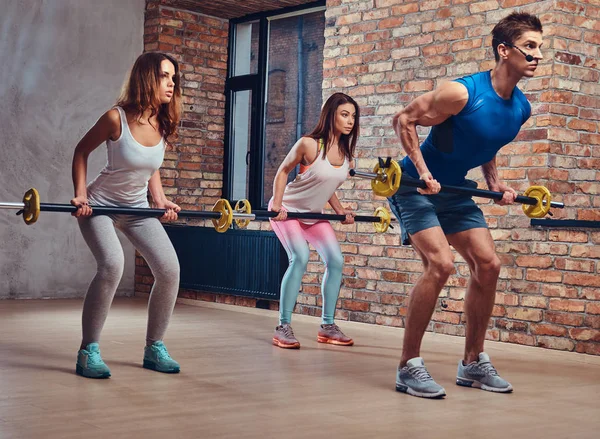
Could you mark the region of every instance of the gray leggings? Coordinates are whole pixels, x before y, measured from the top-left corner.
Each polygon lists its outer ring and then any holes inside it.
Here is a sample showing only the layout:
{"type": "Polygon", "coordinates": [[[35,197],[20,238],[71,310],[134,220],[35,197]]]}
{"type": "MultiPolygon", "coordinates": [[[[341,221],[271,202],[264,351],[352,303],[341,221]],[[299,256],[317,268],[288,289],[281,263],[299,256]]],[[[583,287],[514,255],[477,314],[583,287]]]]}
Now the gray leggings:
{"type": "Polygon", "coordinates": [[[171,242],[158,218],[147,218],[119,215],[99,215],[78,219],[79,227],[86,242],[97,261],[97,273],[90,285],[84,300],[82,320],[82,346],[98,341],[114,296],[124,270],[124,256],[122,247],[116,233],[116,227],[126,236],[147,262],[155,279],[151,292],[148,307],[148,320],[146,338],[146,346],[163,339],[175,304],[179,288],[180,270],[178,258],[171,242]]]}

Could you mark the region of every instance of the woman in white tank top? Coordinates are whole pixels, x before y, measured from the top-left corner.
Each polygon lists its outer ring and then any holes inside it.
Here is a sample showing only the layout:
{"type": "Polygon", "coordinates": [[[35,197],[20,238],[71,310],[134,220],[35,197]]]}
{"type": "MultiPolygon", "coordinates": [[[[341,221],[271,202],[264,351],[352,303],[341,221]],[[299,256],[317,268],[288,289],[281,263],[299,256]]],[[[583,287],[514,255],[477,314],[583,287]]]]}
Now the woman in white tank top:
{"type": "Polygon", "coordinates": [[[353,167],[353,157],[359,133],[359,106],[352,98],[342,93],[334,93],[323,106],[317,127],[294,145],[280,166],[274,180],[274,193],[269,204],[269,209],[280,213],[271,220],[271,226],[285,248],[289,258],[289,266],[282,280],[280,298],[280,317],[272,341],[274,345],[284,348],[299,348],[300,344],[295,337],[290,324],[297,297],[309,258],[309,242],[317,250],[325,264],[322,286],[322,323],[317,335],[318,342],[346,346],[353,345],[353,340],[345,335],[333,321],[342,279],[343,256],[333,228],[328,221],[287,219],[287,212],[305,212],[322,213],[327,202],[337,214],[347,215],[343,224],[353,224],[354,214],[342,206],[335,193],[336,189],[347,179],[349,169],[353,167]],[[288,175],[299,164],[300,172],[295,180],[286,185],[288,175]]]}
{"type": "Polygon", "coordinates": [[[121,215],[92,216],[92,206],[149,207],[146,193],[151,192],[154,207],[165,209],[164,221],[177,220],[178,205],[166,199],[158,170],[163,161],[166,139],[174,134],[181,115],[181,94],[178,62],[164,53],[148,52],[137,58],[116,107],[106,112],[79,142],[74,153],[72,169],[75,196],[70,203],[77,207],[75,214],[84,239],[97,260],[97,272],[85,296],[82,321],[83,331],[82,341],[77,358],[76,373],[87,378],[107,378],[112,374],[100,356],[99,342],[100,334],[123,271],[124,255],[115,228],[120,229],[147,261],[155,280],[148,305],[148,322],[143,362],[145,368],[167,373],[180,372],[179,364],[171,358],[162,341],[175,303],[179,287],[179,265],[175,251],[158,218],[121,215]],[[97,177],[87,186],[87,157],[104,142],[107,148],[107,164],[97,177]]]}

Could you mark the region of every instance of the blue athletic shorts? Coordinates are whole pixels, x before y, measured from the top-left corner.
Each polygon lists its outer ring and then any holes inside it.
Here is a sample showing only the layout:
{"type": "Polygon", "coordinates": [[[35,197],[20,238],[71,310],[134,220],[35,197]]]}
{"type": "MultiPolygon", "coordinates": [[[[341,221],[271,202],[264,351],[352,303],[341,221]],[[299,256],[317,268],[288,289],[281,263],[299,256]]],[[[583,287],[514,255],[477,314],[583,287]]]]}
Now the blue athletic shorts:
{"type": "MultiPolygon", "coordinates": [[[[410,245],[409,236],[426,229],[439,226],[446,235],[477,228],[488,228],[487,223],[481,210],[470,196],[461,195],[441,192],[434,195],[422,195],[417,192],[416,188],[401,186],[394,196],[388,198],[391,209],[397,218],[401,228],[402,245],[410,245]]],[[[466,179],[462,186],[476,188],[478,183],[466,179]]]]}

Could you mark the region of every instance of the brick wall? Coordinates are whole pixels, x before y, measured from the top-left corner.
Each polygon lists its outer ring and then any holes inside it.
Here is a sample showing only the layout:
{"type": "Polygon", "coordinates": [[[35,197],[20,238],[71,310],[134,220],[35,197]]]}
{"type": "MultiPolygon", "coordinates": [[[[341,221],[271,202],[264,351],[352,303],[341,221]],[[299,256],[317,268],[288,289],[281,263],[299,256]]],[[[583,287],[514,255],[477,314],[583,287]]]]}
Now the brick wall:
{"type": "MultiPolygon", "coordinates": [[[[493,25],[515,8],[538,14],[545,25],[545,58],[534,78],[519,84],[532,103],[533,115],[515,142],[503,149],[498,158],[501,177],[521,192],[532,184],[544,184],[569,208],[555,211],[555,218],[599,219],[600,119],[599,53],[600,41],[600,7],[592,1],[466,0],[403,1],[399,0],[328,0],[323,58],[323,100],[336,91],[347,92],[359,101],[362,113],[358,168],[371,169],[377,156],[402,157],[401,148],[391,128],[391,116],[413,98],[447,80],[494,67],[489,35],[493,25]]],[[[501,273],[493,318],[488,333],[489,339],[600,355],[600,233],[587,230],[548,230],[531,228],[519,206],[505,207],[481,201],[504,266],[501,273]]],[[[338,304],[337,319],[403,327],[408,293],[421,272],[421,264],[412,248],[400,246],[398,228],[383,235],[374,235],[369,224],[342,226],[335,227],[345,255],[344,282],[338,304]]],[[[196,55],[187,60],[186,81],[198,83],[188,90],[205,110],[185,117],[197,125],[181,131],[186,146],[177,146],[163,175],[174,185],[168,191],[178,197],[196,197],[202,207],[209,207],[220,192],[220,167],[222,159],[222,87],[225,70],[204,65],[214,53],[201,44],[196,55]],[[207,109],[220,112],[211,123],[201,120],[207,109]],[[199,167],[185,171],[199,173],[182,175],[184,162],[199,167]]],[[[184,57],[180,42],[193,19],[214,24],[203,24],[209,32],[227,29],[225,22],[192,14],[185,20],[175,10],[160,8],[158,14],[150,3],[146,33],[147,49],[165,44],[184,57]],[[158,26],[174,32],[172,41],[158,26]],[[171,26],[169,19],[181,22],[171,26]]],[[[429,331],[464,336],[463,303],[469,268],[457,257],[456,270],[442,294],[447,307],[436,309],[429,331]]],[[[295,311],[320,316],[320,284],[324,268],[313,251],[295,311]]],[[[342,202],[363,213],[387,203],[373,196],[367,180],[346,181],[339,194],[342,202]]],[[[182,290],[181,296],[254,307],[255,299],[182,290]]],[[[152,277],[138,266],[138,290],[147,291],[152,277]]],[[[479,172],[472,172],[471,178],[482,180],[479,172]]],[[[226,52],[217,52],[224,57],[216,61],[225,63],[226,52]]],[[[211,45],[226,48],[225,41],[211,45]]],[[[269,228],[266,223],[252,227],[269,228]]]]}

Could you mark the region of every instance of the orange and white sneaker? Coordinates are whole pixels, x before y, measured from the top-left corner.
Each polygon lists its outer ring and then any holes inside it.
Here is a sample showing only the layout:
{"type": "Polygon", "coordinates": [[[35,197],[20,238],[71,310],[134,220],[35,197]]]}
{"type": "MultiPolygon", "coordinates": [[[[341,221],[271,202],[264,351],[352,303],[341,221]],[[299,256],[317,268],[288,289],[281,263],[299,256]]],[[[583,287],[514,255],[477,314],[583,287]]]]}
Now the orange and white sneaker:
{"type": "Polygon", "coordinates": [[[291,324],[283,324],[276,327],[275,330],[272,341],[273,345],[277,346],[281,348],[292,349],[300,349],[300,343],[296,338],[290,325],[291,324]]]}
{"type": "Polygon", "coordinates": [[[351,338],[346,336],[336,324],[322,324],[318,332],[317,341],[320,343],[325,343],[343,346],[351,346],[355,343],[351,338]]]}

